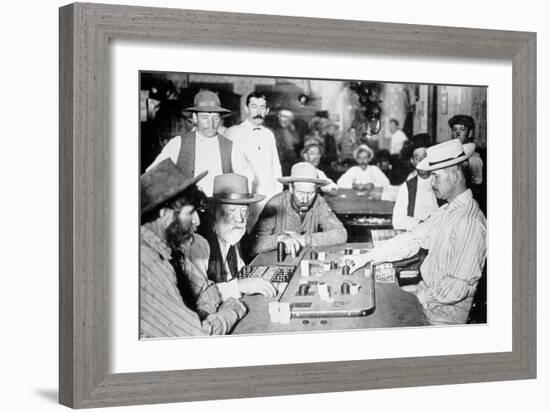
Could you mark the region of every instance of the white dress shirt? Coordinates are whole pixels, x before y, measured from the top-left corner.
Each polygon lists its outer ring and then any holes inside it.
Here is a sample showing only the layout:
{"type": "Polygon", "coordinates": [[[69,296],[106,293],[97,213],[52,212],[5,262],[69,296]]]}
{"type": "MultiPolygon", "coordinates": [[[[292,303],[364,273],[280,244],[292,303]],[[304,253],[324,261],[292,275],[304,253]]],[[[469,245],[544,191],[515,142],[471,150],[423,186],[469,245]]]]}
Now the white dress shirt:
{"type": "Polygon", "coordinates": [[[390,185],[390,181],[382,171],[376,165],[370,165],[364,170],[358,166],[354,166],[349,169],[338,179],[337,184],[339,188],[348,189],[353,188],[353,184],[362,184],[373,183],[375,187],[384,187],[390,185]]]}
{"type": "MultiPolygon", "coordinates": [[[[219,154],[219,147],[218,136],[210,138],[204,136],[196,131],[195,152],[195,176],[208,169],[208,174],[196,184],[208,196],[212,196],[213,192],[213,183],[215,176],[222,174],[221,158],[219,154]]],[[[181,136],[175,136],[166,145],[157,157],[146,170],[148,171],[157,164],[168,158],[177,164],[181,145],[181,136]]],[[[251,183],[252,173],[248,164],[243,155],[234,143],[231,157],[233,172],[246,176],[251,183]]]]}
{"type": "Polygon", "coordinates": [[[408,140],[408,139],[405,133],[401,130],[398,130],[393,133],[391,137],[390,154],[394,155],[395,154],[400,154],[401,151],[403,147],[404,142],[408,140]]]}

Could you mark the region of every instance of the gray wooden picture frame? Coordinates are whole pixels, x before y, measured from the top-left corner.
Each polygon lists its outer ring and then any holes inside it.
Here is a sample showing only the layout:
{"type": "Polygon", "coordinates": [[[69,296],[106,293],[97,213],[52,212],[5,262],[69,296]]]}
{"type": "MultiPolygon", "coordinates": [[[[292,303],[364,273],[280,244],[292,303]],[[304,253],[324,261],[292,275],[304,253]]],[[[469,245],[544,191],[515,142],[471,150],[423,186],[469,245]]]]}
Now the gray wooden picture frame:
{"type": "Polygon", "coordinates": [[[77,3],[60,8],[60,275],[59,395],[61,404],[76,408],[282,395],[535,378],[536,374],[536,33],[348,21],[339,20],[77,3]],[[108,217],[107,213],[109,176],[109,43],[110,39],[135,39],[249,47],[297,49],[434,56],[503,59],[513,64],[513,233],[503,236],[513,235],[513,346],[511,352],[334,362],[138,373],[109,374],[108,321],[108,217]]]}

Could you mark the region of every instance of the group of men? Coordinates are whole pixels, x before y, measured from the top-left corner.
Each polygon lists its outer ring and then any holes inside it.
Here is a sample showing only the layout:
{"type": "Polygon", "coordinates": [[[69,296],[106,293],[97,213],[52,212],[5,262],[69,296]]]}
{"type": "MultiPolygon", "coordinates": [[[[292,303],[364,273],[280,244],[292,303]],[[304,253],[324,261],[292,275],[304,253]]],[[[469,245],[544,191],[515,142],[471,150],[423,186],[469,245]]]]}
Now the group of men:
{"type": "MultiPolygon", "coordinates": [[[[319,193],[337,190],[337,186],[326,178],[316,166],[323,150],[318,144],[306,142],[301,154],[305,161],[294,164],[288,176],[282,176],[274,134],[262,124],[269,109],[264,95],[253,93],[246,98],[246,121],[228,129],[225,137],[218,133],[219,120],[230,111],[221,107],[218,95],[209,91],[201,91],[195,96],[194,105],[189,108],[196,126],[190,133],[172,138],[140,178],[141,206],[140,334],[144,338],[230,333],[235,324],[246,314],[247,309],[240,299],[242,295],[260,294],[270,299],[279,293],[270,282],[260,278],[239,279],[238,274],[244,264],[245,256],[275,249],[279,243],[283,243],[287,253],[296,255],[302,248],[343,244],[347,239],[346,229],[319,193]],[[241,240],[246,236],[247,251],[242,251],[241,240]]],[[[415,292],[432,323],[463,323],[485,261],[485,219],[467,186],[466,169],[474,151],[472,146],[454,139],[426,149],[426,157],[417,163],[418,174],[430,174],[435,195],[448,202],[405,235],[396,237],[382,248],[355,257],[355,270],[370,261],[383,259],[389,261],[409,256],[421,248],[430,250],[422,266],[423,281],[415,292]]],[[[385,185],[386,181],[368,164],[373,155],[371,148],[361,146],[355,151],[359,170],[352,171],[351,186],[360,189],[369,184],[364,177],[368,172],[378,179],[375,184],[385,185]]]]}

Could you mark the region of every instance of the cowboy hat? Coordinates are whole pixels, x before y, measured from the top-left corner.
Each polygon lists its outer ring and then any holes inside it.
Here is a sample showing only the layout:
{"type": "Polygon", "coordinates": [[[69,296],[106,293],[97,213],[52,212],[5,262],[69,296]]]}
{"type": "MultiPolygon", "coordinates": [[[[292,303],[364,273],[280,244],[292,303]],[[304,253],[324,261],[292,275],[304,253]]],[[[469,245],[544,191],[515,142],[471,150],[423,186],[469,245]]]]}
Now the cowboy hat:
{"type": "Polygon", "coordinates": [[[213,195],[210,199],[216,202],[230,204],[246,205],[262,201],[267,196],[259,194],[250,194],[248,188],[248,179],[244,176],[232,173],[215,176],[213,186],[213,195]]]}
{"type": "Polygon", "coordinates": [[[353,158],[357,160],[357,158],[360,152],[365,151],[367,151],[369,154],[369,161],[373,159],[374,155],[374,153],[372,149],[367,145],[365,144],[360,144],[353,152],[353,158]]]}
{"type": "Polygon", "coordinates": [[[441,169],[458,164],[468,159],[475,152],[475,144],[471,143],[461,144],[460,139],[452,139],[428,148],[426,152],[427,156],[416,166],[417,169],[427,171],[431,171],[441,169]]]}
{"type": "Polygon", "coordinates": [[[313,165],[308,162],[300,162],[293,165],[291,171],[291,176],[278,178],[276,179],[281,183],[286,184],[298,182],[302,182],[313,183],[317,185],[324,186],[330,183],[328,180],[318,178],[318,174],[317,169],[313,165]]]}
{"type": "Polygon", "coordinates": [[[221,107],[220,99],[217,94],[211,91],[206,90],[202,90],[195,95],[194,100],[194,106],[184,109],[185,112],[208,112],[223,113],[228,114],[232,112],[227,109],[221,107]]]}
{"type": "Polygon", "coordinates": [[[209,171],[205,171],[198,175],[190,178],[184,175],[182,171],[169,159],[165,159],[145,173],[140,176],[140,191],[141,215],[148,213],[164,203],[172,199],[184,191],[184,190],[200,181],[209,171]]]}

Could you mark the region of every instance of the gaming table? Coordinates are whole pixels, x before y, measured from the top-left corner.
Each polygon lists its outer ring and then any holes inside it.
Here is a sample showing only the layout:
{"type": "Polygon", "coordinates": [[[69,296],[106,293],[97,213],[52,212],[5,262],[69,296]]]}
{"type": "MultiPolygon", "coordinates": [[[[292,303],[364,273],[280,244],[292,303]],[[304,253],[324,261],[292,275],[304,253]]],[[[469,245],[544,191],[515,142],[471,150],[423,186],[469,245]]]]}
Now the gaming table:
{"type": "MultiPolygon", "coordinates": [[[[277,252],[273,251],[260,254],[251,262],[252,266],[272,267],[281,264],[296,268],[286,290],[273,299],[267,299],[261,295],[245,296],[241,299],[248,309],[248,313],[235,327],[231,334],[277,333],[378,328],[424,326],[428,324],[420,304],[413,294],[403,291],[396,282],[388,283],[375,282],[373,275],[369,276],[360,270],[352,276],[340,275],[347,251],[364,252],[373,246],[369,243],[353,243],[315,249],[315,253],[325,253],[328,260],[337,261],[338,267],[331,271],[329,279],[325,276],[317,279],[326,280],[333,285],[333,303],[319,302],[314,292],[303,294],[298,292],[299,286],[309,282],[311,291],[317,290],[316,277],[313,272],[310,277],[304,278],[301,273],[301,260],[311,261],[311,249],[305,248],[296,258],[286,257],[284,262],[277,262],[277,252]],[[289,301],[291,307],[296,305],[289,323],[270,322],[269,303],[278,301],[289,301]],[[348,314],[327,310],[335,306],[334,299],[338,302],[356,298],[355,307],[348,314]],[[340,284],[348,282],[352,284],[361,283],[360,293],[355,296],[349,296],[340,291],[340,284]],[[310,313],[309,308],[303,313],[303,300],[313,301],[310,313]],[[344,259],[336,259],[339,255],[344,259]]],[[[312,270],[316,270],[323,266],[319,264],[311,264],[312,270]]]]}

